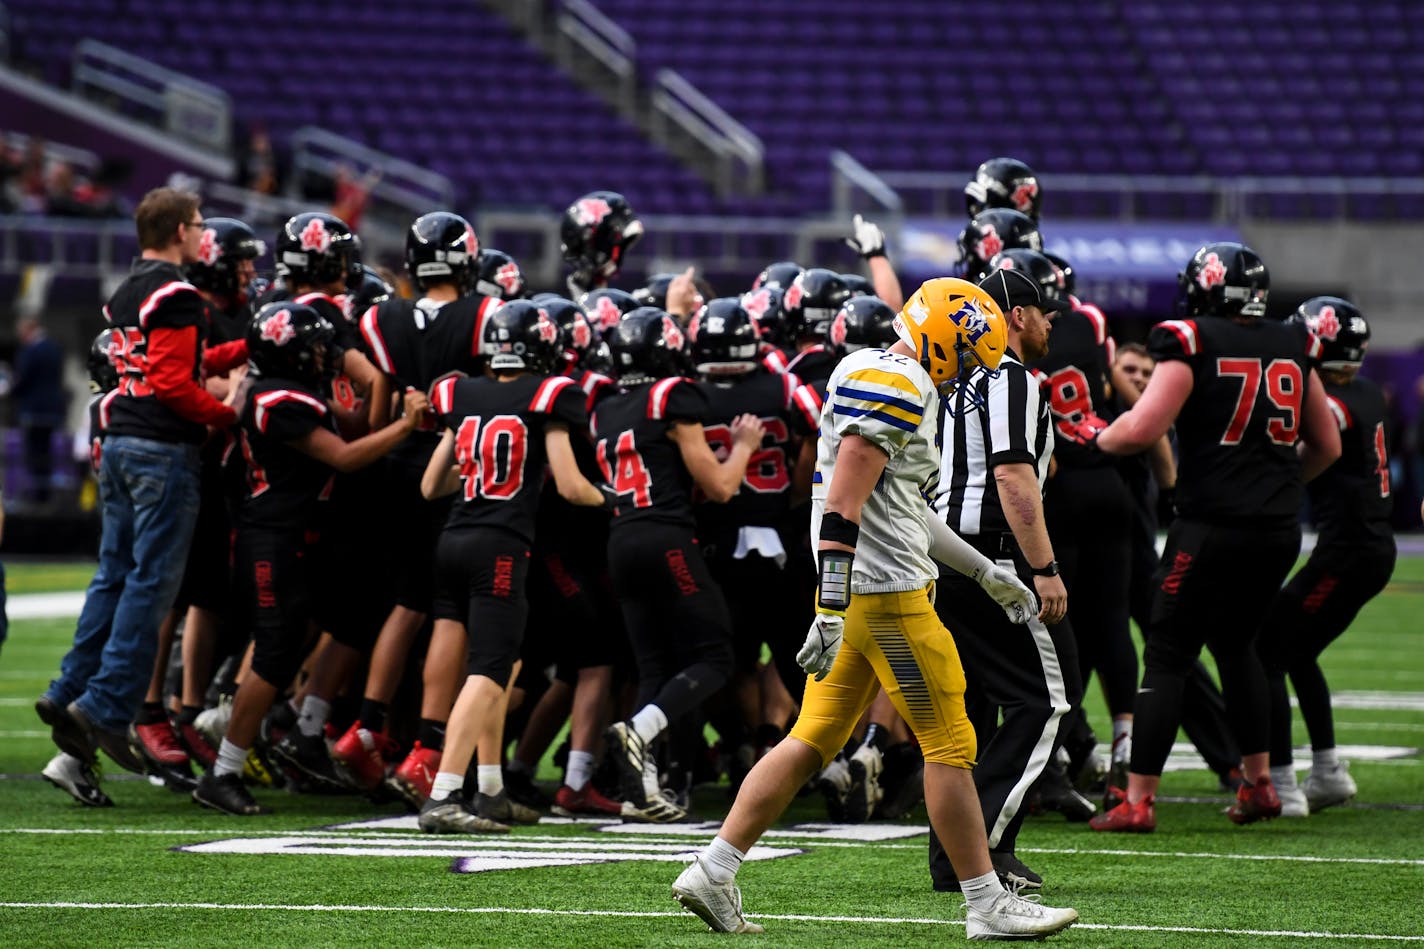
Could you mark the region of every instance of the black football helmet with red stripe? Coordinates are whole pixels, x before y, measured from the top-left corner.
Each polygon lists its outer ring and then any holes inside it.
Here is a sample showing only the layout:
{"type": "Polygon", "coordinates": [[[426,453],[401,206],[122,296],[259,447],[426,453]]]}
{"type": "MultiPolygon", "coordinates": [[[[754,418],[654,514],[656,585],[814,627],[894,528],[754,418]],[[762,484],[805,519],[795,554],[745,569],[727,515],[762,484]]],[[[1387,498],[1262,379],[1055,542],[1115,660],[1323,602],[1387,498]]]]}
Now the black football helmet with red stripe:
{"type": "Polygon", "coordinates": [[[266,253],[266,245],[245,222],[232,218],[214,217],[205,219],[197,260],[185,266],[184,271],[187,281],[199,289],[234,305],[246,303],[248,287],[241,277],[240,261],[254,261],[266,253]]]}
{"type": "Polygon", "coordinates": [[[476,279],[480,246],[473,227],[460,215],[446,211],[435,211],[421,216],[412,223],[407,233],[405,259],[407,270],[417,289],[423,291],[432,285],[446,283],[455,285],[462,294],[472,290],[476,279]]]}
{"type": "Polygon", "coordinates": [[[702,306],[693,317],[687,329],[692,364],[696,371],[705,378],[740,375],[753,371],[757,365],[760,337],[757,322],[741,304],[738,298],[717,298],[702,306]]]}
{"type": "Polygon", "coordinates": [[[992,208],[975,215],[958,237],[964,279],[977,283],[991,271],[990,261],[1005,250],[1024,248],[1042,252],[1042,238],[1035,222],[1021,212],[1006,208],[992,208]]]}
{"type": "Polygon", "coordinates": [[[581,285],[590,287],[617,274],[628,251],[644,235],[643,225],[623,195],[612,191],[595,191],[581,197],[566,209],[561,220],[560,233],[563,257],[574,269],[574,276],[581,285]]]}
{"type": "Polygon", "coordinates": [[[296,381],[318,386],[332,378],[341,365],[335,345],[335,327],[311,306],[285,301],[276,301],[263,306],[249,324],[246,336],[251,366],[262,376],[296,381]]]}
{"type": "Polygon", "coordinates": [[[1179,277],[1182,310],[1186,316],[1213,316],[1258,318],[1265,315],[1270,282],[1268,269],[1259,255],[1249,247],[1237,242],[1216,242],[1201,247],[1193,256],[1179,277]]]}
{"type": "Polygon", "coordinates": [[[965,185],[966,211],[971,218],[990,208],[1006,208],[1019,211],[1037,223],[1040,215],[1042,196],[1037,177],[1031,168],[1023,162],[1009,157],[998,157],[983,162],[976,171],[974,179],[965,185]]]}
{"type": "Polygon", "coordinates": [[[1322,352],[1319,363],[1322,368],[1332,370],[1359,368],[1368,348],[1371,333],[1368,322],[1357,306],[1343,298],[1332,296],[1319,296],[1306,300],[1287,320],[1305,323],[1321,344],[1322,352]]]}
{"type": "Polygon", "coordinates": [[[98,333],[92,342],[87,355],[87,368],[89,373],[91,393],[105,393],[117,388],[119,381],[117,369],[110,356],[110,346],[120,332],[112,328],[106,328],[98,333]]]}
{"type": "Polygon", "coordinates": [[[877,296],[861,295],[848,299],[834,321],[828,337],[829,342],[839,351],[850,353],[867,348],[887,348],[895,343],[898,337],[893,325],[897,312],[877,296]]]}
{"type": "Polygon", "coordinates": [[[783,307],[784,291],[778,287],[763,286],[742,295],[740,303],[756,321],[760,330],[763,342],[772,346],[791,345],[794,341],[783,307]]]}
{"type": "Polygon", "coordinates": [[[780,261],[770,264],[764,268],[753,283],[752,290],[764,288],[786,290],[805,269],[793,261],[780,261]]]}
{"type": "Polygon", "coordinates": [[[275,248],[276,268],[291,290],[301,286],[322,287],[340,280],[348,289],[357,288],[362,278],[361,241],[346,223],[336,216],[322,212],[306,212],[294,216],[287,221],[278,235],[275,248]]]}
{"type": "Polygon", "coordinates": [[[1068,293],[1063,271],[1045,254],[1024,248],[1015,248],[1002,252],[990,261],[990,270],[1017,270],[1036,282],[1040,286],[1040,291],[1045,299],[1067,299],[1068,293]]]}
{"type": "Polygon", "coordinates": [[[548,309],[534,300],[514,300],[498,308],[485,319],[482,344],[484,353],[490,360],[490,368],[496,371],[527,371],[543,374],[553,373],[563,351],[561,330],[548,309]]]}
{"type": "Polygon", "coordinates": [[[1051,261],[1062,272],[1064,289],[1070,295],[1076,293],[1076,276],[1075,271],[1070,262],[1060,255],[1043,250],[1043,255],[1051,261]]]}
{"type": "Polygon", "coordinates": [[[840,276],[847,286],[851,296],[874,296],[875,290],[872,281],[863,275],[855,273],[841,273],[840,276]]]}
{"type": "Polygon", "coordinates": [[[664,310],[652,307],[641,307],[634,310],[617,323],[606,337],[612,358],[612,375],[621,385],[632,386],[662,378],[686,374],[689,367],[686,349],[686,335],[676,320],[664,310]]]}
{"type": "Polygon", "coordinates": [[[526,281],[518,264],[512,256],[498,249],[485,247],[479,251],[476,268],[475,290],[480,294],[507,302],[526,297],[526,281]]]}
{"type": "Polygon", "coordinates": [[[612,288],[603,288],[586,293],[580,297],[578,301],[591,325],[598,333],[605,334],[623,318],[641,305],[629,292],[612,288]]]}
{"type": "Polygon", "coordinates": [[[640,306],[651,306],[665,309],[668,290],[672,282],[679,275],[675,273],[664,272],[655,274],[649,278],[647,284],[643,287],[633,291],[632,296],[640,306]]]}
{"type": "Polygon", "coordinates": [[[792,339],[807,337],[822,339],[827,337],[832,322],[846,300],[851,297],[851,288],[839,273],[823,268],[811,268],[799,275],[783,295],[782,304],[792,339]]]}
{"type": "Polygon", "coordinates": [[[572,301],[553,293],[540,293],[533,296],[532,300],[546,310],[561,330],[562,360],[564,368],[582,365],[597,340],[597,336],[581,307],[572,301]]]}

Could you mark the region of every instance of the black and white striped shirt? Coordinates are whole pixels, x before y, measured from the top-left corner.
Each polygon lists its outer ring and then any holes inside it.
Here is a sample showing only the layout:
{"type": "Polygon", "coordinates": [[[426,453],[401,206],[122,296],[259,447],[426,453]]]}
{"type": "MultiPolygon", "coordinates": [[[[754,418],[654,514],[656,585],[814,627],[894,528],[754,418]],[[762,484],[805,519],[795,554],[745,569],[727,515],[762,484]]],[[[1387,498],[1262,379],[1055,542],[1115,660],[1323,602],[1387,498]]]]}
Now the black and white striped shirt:
{"type": "Polygon", "coordinates": [[[939,491],[931,506],[947,525],[963,536],[1010,531],[1000,503],[992,468],[1005,463],[1025,463],[1035,466],[1041,490],[1047,476],[1054,443],[1049,406],[1034,375],[1026,369],[1013,350],[1007,351],[994,375],[981,373],[973,385],[986,407],[976,411],[972,409],[966,391],[957,391],[952,398],[957,417],[941,406],[939,424],[941,456],[939,491]]]}

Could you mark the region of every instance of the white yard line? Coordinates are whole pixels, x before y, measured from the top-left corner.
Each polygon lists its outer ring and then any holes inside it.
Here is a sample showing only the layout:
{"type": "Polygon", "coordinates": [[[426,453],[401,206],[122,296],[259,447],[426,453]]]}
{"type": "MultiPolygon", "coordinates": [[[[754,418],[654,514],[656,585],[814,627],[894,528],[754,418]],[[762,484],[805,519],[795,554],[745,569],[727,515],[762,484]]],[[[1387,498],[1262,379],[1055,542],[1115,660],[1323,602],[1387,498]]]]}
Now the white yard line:
{"type": "MultiPolygon", "coordinates": [[[[601,910],[573,910],[542,908],[401,906],[302,904],[255,904],[188,902],[145,902],[141,903],[54,901],[0,901],[0,909],[165,910],[203,910],[255,912],[360,913],[412,913],[466,915],[498,915],[654,919],[686,918],[691,926],[693,917],[683,912],[601,910]]],[[[1424,935],[1404,935],[1316,931],[1262,930],[1227,928],[1089,923],[1078,923],[1075,929],[1127,932],[1165,932],[1190,934],[1323,939],[1424,942],[1424,935]]],[[[963,921],[931,918],[790,914],[747,914],[757,920],[900,926],[907,925],[963,926],[963,921]]]]}
{"type": "MultiPolygon", "coordinates": [[[[203,829],[104,828],[0,828],[0,834],[49,835],[53,836],[108,835],[203,837],[218,839],[226,837],[297,837],[318,840],[405,840],[468,845],[469,841],[435,837],[421,833],[281,830],[261,830],[238,827],[203,829]]],[[[1019,847],[1021,853],[1079,856],[1108,856],[1326,864],[1406,866],[1424,866],[1424,859],[1337,857],[1302,855],[1132,850],[1104,848],[1051,848],[1019,847]]],[[[677,846],[664,835],[651,835],[637,839],[632,835],[620,835],[615,838],[593,835],[565,836],[559,835],[517,834],[509,836],[471,838],[503,846],[514,845],[625,844],[677,846]]],[[[905,843],[827,840],[781,832],[767,835],[777,843],[812,848],[863,848],[924,851],[924,843],[905,843]]],[[[697,841],[709,837],[711,832],[698,833],[697,841]]]]}

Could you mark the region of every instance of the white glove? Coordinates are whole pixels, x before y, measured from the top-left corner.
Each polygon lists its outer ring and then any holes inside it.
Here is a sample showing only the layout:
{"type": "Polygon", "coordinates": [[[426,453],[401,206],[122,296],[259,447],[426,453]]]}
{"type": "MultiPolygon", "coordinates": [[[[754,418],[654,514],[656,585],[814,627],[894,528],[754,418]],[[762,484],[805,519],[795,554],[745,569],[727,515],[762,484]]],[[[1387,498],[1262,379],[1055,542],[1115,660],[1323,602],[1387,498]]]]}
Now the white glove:
{"type": "Polygon", "coordinates": [[[1002,607],[1010,621],[1016,624],[1022,624],[1038,614],[1038,603],[1036,595],[1020,581],[1013,571],[989,562],[986,568],[972,576],[986,593],[1002,607]]]}
{"type": "Polygon", "coordinates": [[[817,612],[808,633],[805,643],[796,657],[798,663],[808,675],[813,675],[817,681],[824,679],[831,669],[843,638],[844,616],[817,612]]]}
{"type": "Polygon", "coordinates": [[[873,257],[885,255],[885,238],[881,229],[875,223],[865,220],[861,214],[856,214],[853,219],[853,235],[845,239],[846,244],[863,258],[868,260],[873,257]]]}

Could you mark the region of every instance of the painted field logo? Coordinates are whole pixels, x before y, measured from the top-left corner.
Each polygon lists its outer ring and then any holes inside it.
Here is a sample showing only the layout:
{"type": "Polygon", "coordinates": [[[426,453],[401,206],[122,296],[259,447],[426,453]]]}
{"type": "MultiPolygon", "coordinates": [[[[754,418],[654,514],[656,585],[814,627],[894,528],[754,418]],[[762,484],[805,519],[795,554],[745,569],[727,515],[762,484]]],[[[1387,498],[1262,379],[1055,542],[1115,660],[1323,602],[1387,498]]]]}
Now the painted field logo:
{"type": "MultiPolygon", "coordinates": [[[[228,839],[177,847],[176,851],[205,854],[258,855],[313,855],[359,857],[434,857],[451,859],[451,872],[475,873],[639,861],[690,863],[701,843],[670,841],[590,841],[586,838],[561,839],[554,837],[489,839],[479,838],[451,839],[421,835],[355,834],[327,831],[278,836],[228,839]]],[[[747,861],[769,860],[802,854],[799,848],[756,846],[746,856],[747,861]]]]}

